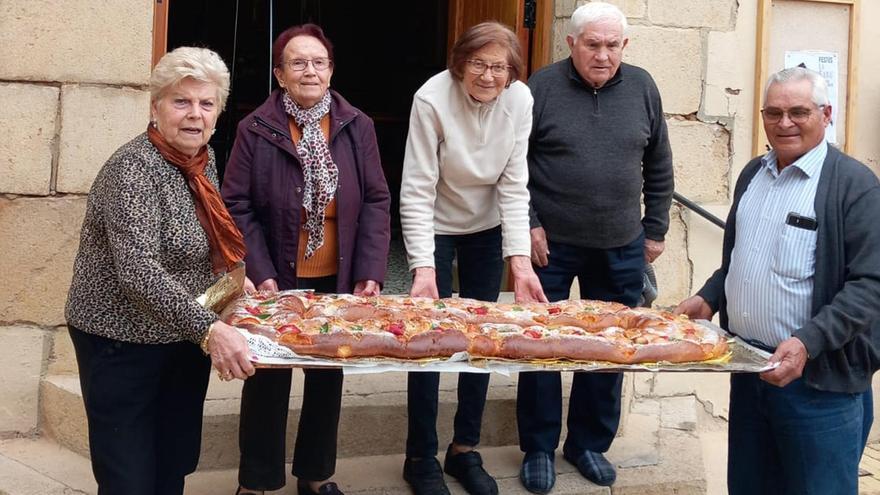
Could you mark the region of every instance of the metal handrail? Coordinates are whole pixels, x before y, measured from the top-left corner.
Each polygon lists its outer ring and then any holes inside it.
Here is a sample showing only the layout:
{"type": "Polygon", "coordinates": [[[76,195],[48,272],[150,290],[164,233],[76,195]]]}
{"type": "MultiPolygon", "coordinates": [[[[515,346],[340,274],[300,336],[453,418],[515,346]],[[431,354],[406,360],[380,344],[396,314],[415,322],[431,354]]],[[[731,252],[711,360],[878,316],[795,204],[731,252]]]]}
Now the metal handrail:
{"type": "Polygon", "coordinates": [[[725,228],[726,224],[725,222],[686,197],[677,192],[673,192],[673,197],[677,202],[688,208],[704,218],[713,224],[723,229],[725,228]]]}

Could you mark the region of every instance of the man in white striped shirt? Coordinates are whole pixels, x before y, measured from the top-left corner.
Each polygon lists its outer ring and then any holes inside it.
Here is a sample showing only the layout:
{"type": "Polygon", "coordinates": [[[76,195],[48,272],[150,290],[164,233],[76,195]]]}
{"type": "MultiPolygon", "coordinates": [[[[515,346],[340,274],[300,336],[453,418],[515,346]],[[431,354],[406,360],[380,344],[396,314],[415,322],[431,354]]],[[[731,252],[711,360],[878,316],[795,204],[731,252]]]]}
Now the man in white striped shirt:
{"type": "Polygon", "coordinates": [[[801,157],[785,166],[780,162],[775,149],[762,158],[761,165],[741,198],[736,219],[736,243],[731,255],[731,264],[725,282],[729,324],[741,337],[760,342],[765,346],[774,348],[787,339],[810,319],[817,230],[791,225],[789,220],[795,215],[801,218],[815,219],[814,200],[822,165],[827,155],[827,147],[823,141],[801,157]]]}
{"type": "Polygon", "coordinates": [[[778,368],[759,374],[733,374],[731,380],[728,461],[728,488],[730,495],[795,493],[856,494],[858,490],[858,462],[873,419],[871,376],[880,365],[880,353],[875,341],[880,335],[880,231],[875,217],[880,211],[880,183],[867,167],[825,143],[824,134],[832,115],[825,82],[818,73],[795,67],[772,75],[764,91],[763,124],[773,151],[748,163],[738,179],[725,231],[722,265],[696,295],[682,302],[676,311],[694,318],[710,318],[718,310],[722,327],[773,354],[770,359],[778,368]]]}

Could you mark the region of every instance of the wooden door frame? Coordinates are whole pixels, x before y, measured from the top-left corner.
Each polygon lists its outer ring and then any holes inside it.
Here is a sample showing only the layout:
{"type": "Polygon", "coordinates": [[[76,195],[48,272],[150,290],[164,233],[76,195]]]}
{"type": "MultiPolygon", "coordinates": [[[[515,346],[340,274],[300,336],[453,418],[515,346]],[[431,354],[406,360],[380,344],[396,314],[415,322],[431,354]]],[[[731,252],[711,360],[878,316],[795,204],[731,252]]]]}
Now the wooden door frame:
{"type": "MultiPolygon", "coordinates": [[[[516,33],[522,47],[528,51],[529,61],[525,74],[520,75],[524,82],[531,73],[552,62],[552,56],[553,36],[552,29],[555,7],[555,0],[536,0],[535,25],[534,29],[524,28],[525,15],[524,0],[510,0],[517,2],[517,9],[515,25],[511,26],[516,33]]],[[[461,26],[461,9],[456,5],[467,0],[450,0],[448,14],[447,45],[447,51],[450,51],[461,26]]]]}
{"type": "Polygon", "coordinates": [[[553,32],[552,28],[555,9],[555,0],[537,0],[536,15],[536,21],[530,49],[531,59],[530,67],[528,69],[531,74],[540,68],[552,62],[553,32]]]}
{"type": "Polygon", "coordinates": [[[172,0],[154,0],[153,31],[152,62],[151,67],[154,67],[162,56],[167,52],[167,35],[169,3],[172,0]]]}

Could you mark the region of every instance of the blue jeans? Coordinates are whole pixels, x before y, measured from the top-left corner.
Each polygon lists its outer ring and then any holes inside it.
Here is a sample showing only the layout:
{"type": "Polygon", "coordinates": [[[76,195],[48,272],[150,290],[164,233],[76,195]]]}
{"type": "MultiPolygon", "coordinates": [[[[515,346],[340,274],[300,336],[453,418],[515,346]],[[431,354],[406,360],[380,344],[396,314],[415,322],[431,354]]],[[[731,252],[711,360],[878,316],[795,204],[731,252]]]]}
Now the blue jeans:
{"type": "MultiPolygon", "coordinates": [[[[439,297],[450,297],[452,293],[452,263],[457,254],[460,297],[496,302],[499,294],[503,267],[501,248],[502,237],[500,226],[485,231],[462,235],[435,235],[435,264],[439,297]]],[[[406,457],[415,458],[433,457],[437,454],[438,444],[436,429],[438,400],[439,372],[409,372],[408,377],[408,433],[406,449],[406,457]]],[[[455,417],[453,442],[460,445],[475,446],[480,442],[481,423],[489,381],[489,374],[479,373],[460,373],[458,379],[458,405],[455,417]]]]}
{"type": "MultiPolygon", "coordinates": [[[[554,301],[568,298],[574,277],[578,278],[582,298],[614,301],[630,306],[637,305],[643,286],[644,262],[644,235],[621,247],[608,249],[584,248],[549,241],[549,265],[536,270],[548,299],[554,301]]],[[[608,450],[618,430],[620,413],[622,374],[576,372],[573,377],[567,422],[568,432],[563,450],[575,457],[585,450],[604,452],[608,450]]],[[[521,451],[553,452],[558,445],[561,433],[562,401],[561,377],[559,372],[529,372],[518,374],[517,415],[521,451]]]]}
{"type": "Polygon", "coordinates": [[[728,452],[728,488],[730,495],[811,495],[854,495],[858,493],[858,466],[862,450],[864,423],[863,408],[866,402],[865,394],[824,392],[808,387],[801,378],[781,388],[762,381],[757,374],[735,374],[731,376],[728,452]]]}

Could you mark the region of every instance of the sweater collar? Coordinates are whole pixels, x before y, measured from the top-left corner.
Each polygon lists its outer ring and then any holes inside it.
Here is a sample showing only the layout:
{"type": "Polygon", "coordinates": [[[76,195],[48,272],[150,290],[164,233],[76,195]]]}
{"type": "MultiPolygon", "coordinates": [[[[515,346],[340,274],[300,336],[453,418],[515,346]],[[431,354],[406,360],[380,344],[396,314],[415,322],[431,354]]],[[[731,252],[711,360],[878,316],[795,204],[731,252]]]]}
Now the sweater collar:
{"type": "MultiPolygon", "coordinates": [[[[793,162],[788,166],[800,171],[809,178],[821,172],[821,171],[830,146],[824,138],[817,146],[813,148],[793,162]]],[[[772,150],[761,158],[762,167],[766,169],[773,177],[778,177],[780,173],[777,168],[778,162],[776,150],[772,150]]]]}
{"type": "Polygon", "coordinates": [[[461,98],[465,100],[468,107],[477,110],[483,108],[491,109],[502,96],[507,88],[501,91],[497,97],[488,102],[482,102],[477,100],[470,96],[463,81],[453,77],[450,72],[450,76],[455,80],[460,93],[461,98]]]}
{"type": "Polygon", "coordinates": [[[578,72],[571,57],[569,55],[567,64],[570,78],[582,86],[591,90],[601,91],[609,87],[620,83],[623,78],[622,72],[624,72],[626,64],[621,63],[613,77],[606,82],[601,88],[594,88],[584,80],[578,72]]]}

